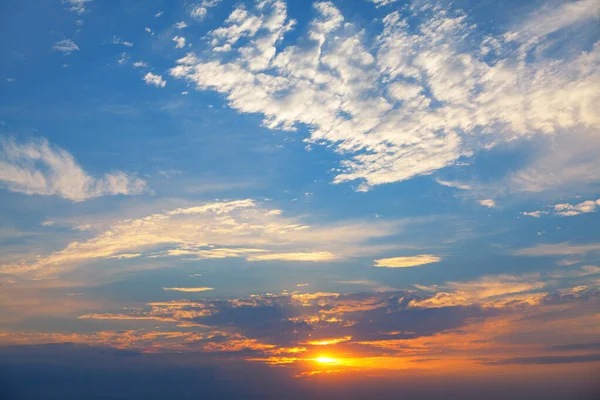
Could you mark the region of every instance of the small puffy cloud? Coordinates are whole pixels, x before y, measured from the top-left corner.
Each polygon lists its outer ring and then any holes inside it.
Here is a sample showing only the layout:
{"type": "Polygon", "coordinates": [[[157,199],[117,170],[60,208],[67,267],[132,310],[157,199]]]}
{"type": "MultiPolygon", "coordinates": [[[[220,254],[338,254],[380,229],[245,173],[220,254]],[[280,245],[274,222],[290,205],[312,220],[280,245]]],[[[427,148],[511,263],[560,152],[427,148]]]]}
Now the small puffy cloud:
{"type": "Polygon", "coordinates": [[[573,205],[568,203],[556,204],[553,208],[555,214],[562,216],[575,216],[580,214],[587,213],[595,212],[596,208],[600,207],[600,199],[596,200],[597,201],[590,200],[577,204],[573,205]]]}
{"type": "Polygon", "coordinates": [[[112,44],[123,45],[127,47],[133,47],[134,44],[133,43],[128,41],[124,41],[118,37],[114,36],[111,42],[112,44]]]}
{"type": "Polygon", "coordinates": [[[529,216],[537,218],[541,217],[543,215],[551,214],[565,217],[576,216],[582,214],[595,212],[597,208],[600,208],[600,199],[596,200],[590,200],[579,203],[578,204],[562,203],[554,205],[551,207],[550,211],[544,211],[540,210],[531,212],[522,212],[521,214],[525,216],[529,216]]]}
{"type": "Polygon", "coordinates": [[[57,42],[53,45],[53,49],[66,53],[70,53],[74,51],[79,51],[79,47],[70,39],[66,39],[61,41],[57,42]]]}
{"type": "Polygon", "coordinates": [[[187,287],[189,288],[181,287],[172,287],[168,288],[166,287],[162,290],[169,291],[190,292],[202,292],[215,290],[213,288],[207,287],[187,287]]]}
{"type": "Polygon", "coordinates": [[[124,64],[128,61],[129,57],[127,54],[128,53],[124,53],[126,52],[122,53],[121,57],[118,61],[119,64],[124,64]]]}
{"type": "Polygon", "coordinates": [[[442,258],[434,255],[428,254],[421,254],[423,255],[401,257],[397,257],[380,259],[376,259],[374,262],[374,267],[397,268],[403,268],[414,267],[442,261],[442,258]]]}
{"type": "Polygon", "coordinates": [[[138,178],[132,177],[122,172],[108,173],[101,178],[92,177],[85,172],[70,153],[58,147],[50,145],[47,140],[41,139],[25,143],[19,143],[9,138],[0,138],[0,184],[9,190],[26,194],[47,195],[54,195],[77,202],[101,196],[122,194],[129,195],[143,193],[146,189],[146,182],[138,178]]]}
{"type": "Polygon", "coordinates": [[[16,79],[14,78],[8,78],[7,77],[6,82],[11,83],[16,81],[16,79]]]}
{"type": "Polygon", "coordinates": [[[207,14],[207,10],[208,11],[206,7],[198,6],[193,8],[190,12],[190,16],[196,19],[201,20],[205,18],[207,14]]]}
{"type": "Polygon", "coordinates": [[[158,12],[153,16],[156,18],[160,17],[162,16],[164,12],[162,10],[158,12]]]}
{"type": "Polygon", "coordinates": [[[183,29],[187,27],[188,26],[185,21],[181,21],[177,23],[176,22],[175,27],[177,29],[183,29]]]}
{"type": "Polygon", "coordinates": [[[148,64],[146,62],[142,61],[136,61],[138,62],[134,62],[133,65],[134,68],[144,68],[148,67],[148,64]]]}
{"type": "Polygon", "coordinates": [[[198,5],[193,7],[190,11],[190,16],[198,20],[203,20],[206,16],[208,12],[208,8],[216,7],[222,0],[204,0],[198,5]]]}
{"type": "Polygon", "coordinates": [[[86,11],[85,10],[85,3],[91,2],[93,0],[62,0],[62,3],[67,5],[70,6],[69,10],[78,13],[76,14],[81,14],[86,11]]]}
{"type": "Polygon", "coordinates": [[[185,47],[186,43],[186,41],[185,37],[180,36],[176,36],[171,39],[176,43],[175,48],[181,48],[185,47]]]}
{"type": "Polygon", "coordinates": [[[494,200],[490,199],[479,200],[479,204],[485,207],[492,208],[496,207],[496,204],[494,200]]]}
{"type": "Polygon", "coordinates": [[[143,78],[143,79],[147,84],[152,85],[163,88],[166,86],[166,82],[162,77],[162,76],[154,74],[150,72],[148,72],[143,78]]]}

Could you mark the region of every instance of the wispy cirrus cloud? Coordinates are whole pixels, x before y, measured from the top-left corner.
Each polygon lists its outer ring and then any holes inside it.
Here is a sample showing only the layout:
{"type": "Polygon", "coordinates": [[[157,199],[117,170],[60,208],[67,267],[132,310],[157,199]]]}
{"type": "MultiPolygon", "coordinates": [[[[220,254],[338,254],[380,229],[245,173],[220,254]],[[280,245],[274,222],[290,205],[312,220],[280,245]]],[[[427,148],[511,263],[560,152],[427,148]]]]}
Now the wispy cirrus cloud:
{"type": "Polygon", "coordinates": [[[591,252],[600,251],[600,243],[578,244],[574,244],[566,242],[561,243],[551,244],[540,244],[533,247],[520,249],[513,252],[514,255],[527,256],[557,256],[578,255],[582,255],[591,252]]]}
{"type": "Polygon", "coordinates": [[[335,260],[340,258],[340,256],[326,251],[324,252],[306,252],[284,253],[262,254],[249,256],[248,258],[249,261],[330,261],[335,260]]]}
{"type": "Polygon", "coordinates": [[[375,260],[374,265],[375,267],[396,268],[406,268],[419,266],[428,264],[435,263],[442,261],[442,258],[434,255],[428,254],[420,254],[422,255],[378,259],[375,260]]]}
{"type": "Polygon", "coordinates": [[[11,191],[34,195],[55,195],[76,202],[84,201],[95,197],[120,194],[127,195],[143,194],[148,188],[144,180],[128,175],[122,172],[107,173],[101,178],[96,178],[87,174],[75,160],[73,156],[65,150],[50,144],[45,138],[22,143],[16,142],[13,138],[0,138],[0,184],[11,191]]]}
{"type": "Polygon", "coordinates": [[[188,292],[192,293],[199,292],[211,291],[215,289],[214,288],[206,287],[166,287],[162,290],[169,291],[188,292]]]}
{"type": "Polygon", "coordinates": [[[74,51],[78,51],[80,50],[78,46],[73,41],[69,39],[65,39],[55,43],[53,46],[53,49],[60,51],[64,53],[69,54],[74,51]]]}
{"type": "Polygon", "coordinates": [[[280,210],[267,208],[253,199],[217,202],[174,209],[136,219],[129,219],[115,222],[107,229],[88,240],[72,242],[63,249],[44,256],[1,267],[0,272],[22,274],[29,273],[47,275],[69,270],[86,262],[102,259],[144,259],[151,260],[174,257],[197,259],[213,259],[237,257],[256,262],[270,260],[327,262],[338,258],[371,253],[379,250],[377,246],[371,249],[370,240],[396,235],[402,225],[402,221],[341,223],[312,226],[298,219],[284,216],[280,210]]]}

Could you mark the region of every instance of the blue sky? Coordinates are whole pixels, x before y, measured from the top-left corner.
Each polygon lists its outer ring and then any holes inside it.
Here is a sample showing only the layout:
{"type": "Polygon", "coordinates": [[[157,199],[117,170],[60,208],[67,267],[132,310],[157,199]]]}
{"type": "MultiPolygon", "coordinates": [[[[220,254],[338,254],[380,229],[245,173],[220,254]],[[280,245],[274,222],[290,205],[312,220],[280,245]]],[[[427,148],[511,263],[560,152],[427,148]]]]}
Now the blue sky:
{"type": "MultiPolygon", "coordinates": [[[[600,237],[600,139],[600,6],[596,0],[507,2],[368,0],[320,2],[269,0],[128,1],[60,0],[43,2],[7,1],[1,6],[0,67],[0,285],[0,343],[6,345],[76,342],[147,352],[142,334],[176,332],[181,341],[156,338],[151,351],[168,353],[185,349],[188,335],[200,335],[207,345],[187,349],[204,355],[237,352],[240,362],[270,362],[277,357],[293,357],[284,350],[305,346],[291,368],[302,370],[316,351],[299,330],[288,327],[304,318],[314,337],[344,339],[331,345],[331,353],[373,369],[370,357],[394,356],[377,367],[389,372],[406,356],[402,345],[447,335],[426,358],[443,359],[455,329],[463,329],[495,346],[469,349],[460,362],[491,366],[512,365],[517,356],[544,357],[551,346],[588,345],[598,338],[598,308],[600,237]],[[582,331],[548,334],[546,328],[567,320],[582,331]],[[491,335],[488,327],[500,323],[508,329],[502,337],[491,335]],[[533,315],[544,323],[534,329],[520,320],[533,315]],[[247,324],[264,313],[267,329],[247,324]],[[127,343],[115,339],[125,329],[132,337],[127,343]],[[370,318],[380,325],[366,329],[360,322],[370,318]],[[500,344],[511,349],[505,356],[494,351],[500,344]],[[520,338],[526,331],[536,338],[531,344],[520,338]],[[388,341],[374,332],[395,332],[388,341]],[[442,322],[431,325],[422,313],[442,322]]],[[[357,364],[339,362],[352,371],[357,364]]]]}

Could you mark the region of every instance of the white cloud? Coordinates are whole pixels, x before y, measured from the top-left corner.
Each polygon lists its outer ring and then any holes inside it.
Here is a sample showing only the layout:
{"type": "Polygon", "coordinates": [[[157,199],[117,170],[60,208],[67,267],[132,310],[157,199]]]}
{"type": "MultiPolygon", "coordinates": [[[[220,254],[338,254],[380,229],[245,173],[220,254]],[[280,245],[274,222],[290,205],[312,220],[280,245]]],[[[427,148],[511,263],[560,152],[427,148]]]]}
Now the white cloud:
{"type": "Polygon", "coordinates": [[[181,21],[177,23],[176,22],[175,27],[177,29],[183,29],[187,27],[188,25],[183,21],[181,21]]]}
{"type": "Polygon", "coordinates": [[[85,3],[91,2],[93,0],[62,0],[62,3],[70,6],[69,10],[78,13],[76,14],[81,14],[86,11],[85,10],[85,3]]]}
{"type": "Polygon", "coordinates": [[[143,78],[143,79],[147,84],[152,85],[163,88],[166,86],[166,81],[160,75],[156,75],[150,72],[148,72],[143,78]]]}
{"type": "Polygon", "coordinates": [[[206,7],[196,6],[198,7],[194,7],[190,12],[190,16],[199,20],[201,20],[205,18],[207,14],[207,9],[206,7]]]}
{"type": "Polygon", "coordinates": [[[496,204],[494,200],[490,199],[479,200],[479,204],[485,207],[492,208],[496,207],[496,204]]]}
{"type": "Polygon", "coordinates": [[[436,182],[439,184],[443,186],[456,188],[462,190],[471,190],[472,188],[470,185],[455,181],[448,181],[437,178],[436,177],[436,182]]]}
{"type": "Polygon", "coordinates": [[[72,155],[63,149],[50,145],[45,139],[24,143],[17,143],[13,139],[1,138],[0,143],[0,183],[10,191],[39,195],[54,195],[77,202],[101,196],[123,194],[127,195],[140,194],[146,190],[146,182],[121,172],[106,174],[101,178],[96,178],[89,175],[79,166],[72,155]]]}
{"type": "Polygon", "coordinates": [[[170,258],[213,259],[239,257],[254,261],[274,260],[301,261],[329,261],[336,258],[371,252],[369,241],[395,234],[399,228],[399,222],[353,223],[311,226],[295,218],[289,218],[264,207],[251,199],[233,201],[208,203],[200,205],[174,209],[136,219],[128,219],[112,223],[109,228],[86,240],[74,241],[63,249],[34,259],[3,266],[0,272],[16,273],[52,274],[71,269],[92,260],[104,259],[126,254],[133,254],[152,259],[170,258]]]}
{"type": "Polygon", "coordinates": [[[176,36],[172,39],[175,43],[176,41],[176,44],[175,48],[181,48],[185,47],[186,43],[186,41],[185,37],[177,36],[176,36]]]}
{"type": "Polygon", "coordinates": [[[377,6],[375,7],[380,7],[385,6],[398,2],[398,0],[366,0],[368,1],[375,4],[377,6]]]}
{"type": "MultiPolygon", "coordinates": [[[[582,202],[578,204],[563,203],[557,204],[551,207],[552,214],[561,216],[566,217],[570,216],[574,216],[586,213],[590,213],[595,212],[597,208],[600,208],[600,199],[596,200],[590,200],[582,202]]],[[[549,214],[549,211],[540,211],[526,212],[522,212],[521,214],[526,216],[530,216],[538,218],[542,215],[546,215],[549,214]]]]}
{"type": "Polygon", "coordinates": [[[158,12],[153,16],[156,18],[160,17],[162,16],[164,12],[162,10],[158,12]]]}
{"type": "Polygon", "coordinates": [[[377,259],[373,262],[375,267],[398,268],[403,268],[414,267],[442,261],[442,258],[434,255],[428,254],[421,254],[423,255],[412,256],[398,257],[381,259],[377,259]]]}
{"type": "Polygon", "coordinates": [[[14,78],[8,78],[5,80],[9,83],[15,82],[17,80],[14,78]]]}
{"type": "Polygon", "coordinates": [[[272,260],[282,261],[330,261],[338,259],[340,255],[338,255],[326,251],[322,252],[305,252],[283,253],[275,253],[269,254],[255,255],[248,257],[248,261],[274,261],[272,260]]]}
{"type": "Polygon", "coordinates": [[[148,67],[148,64],[146,62],[140,61],[136,61],[138,62],[134,62],[133,65],[134,68],[144,68],[148,67]]]}
{"type": "Polygon", "coordinates": [[[123,52],[121,57],[118,61],[119,64],[125,64],[128,60],[129,59],[128,55],[124,52],[123,52]]]}
{"type": "Polygon", "coordinates": [[[558,204],[554,205],[554,213],[561,216],[573,216],[585,213],[595,212],[596,208],[600,206],[600,199],[594,201],[590,200],[574,205],[567,203],[558,204]]]}
{"type": "Polygon", "coordinates": [[[70,53],[74,51],[78,51],[79,47],[71,40],[70,39],[66,39],[55,43],[53,46],[53,49],[66,53],[70,53]]]}
{"type": "Polygon", "coordinates": [[[198,20],[202,20],[206,17],[208,12],[208,8],[216,7],[222,0],[203,0],[200,4],[193,7],[190,11],[190,16],[198,20]]]}
{"type": "MultiPolygon", "coordinates": [[[[515,28],[509,36],[484,37],[461,12],[451,12],[441,7],[410,7],[416,18],[406,18],[397,10],[383,18],[383,29],[372,46],[365,44],[364,34],[347,22],[331,2],[315,3],[317,16],[310,25],[307,37],[298,39],[302,46],[289,45],[278,49],[277,45],[295,23],[287,17],[285,2],[278,0],[260,2],[253,10],[238,6],[221,26],[209,33],[213,55],[181,59],[170,72],[172,76],[190,81],[202,90],[215,90],[227,98],[230,106],[244,113],[261,113],[264,117],[264,125],[272,129],[295,130],[300,123],[311,127],[309,143],[327,145],[344,157],[340,169],[336,169],[335,183],[362,180],[359,191],[381,184],[405,180],[460,163],[460,158],[508,141],[537,134],[569,139],[584,130],[597,132],[600,122],[596,109],[600,96],[596,89],[600,84],[600,44],[587,51],[574,51],[561,60],[553,59],[542,51],[531,53],[532,45],[525,32],[531,30],[526,24],[515,28]]],[[[570,18],[561,23],[566,28],[579,19],[570,18]]]]}
{"type": "Polygon", "coordinates": [[[168,291],[192,292],[200,292],[211,291],[215,289],[208,287],[197,287],[189,288],[177,287],[173,287],[171,288],[163,288],[163,290],[168,291]]]}
{"type": "Polygon", "coordinates": [[[516,36],[516,39],[525,39],[531,41],[539,40],[542,37],[570,26],[583,23],[589,20],[600,19],[600,3],[596,0],[579,0],[567,2],[561,2],[554,0],[546,3],[542,8],[535,12],[519,27],[517,32],[509,33],[508,36],[516,36]]]}
{"type": "Polygon", "coordinates": [[[119,44],[123,45],[127,47],[133,47],[134,45],[133,43],[128,41],[124,41],[118,37],[114,36],[111,42],[113,44],[119,44]]]}
{"type": "Polygon", "coordinates": [[[543,215],[548,214],[548,212],[542,211],[536,211],[532,212],[522,212],[521,214],[525,216],[530,216],[536,218],[540,218],[542,214],[543,215]]]}

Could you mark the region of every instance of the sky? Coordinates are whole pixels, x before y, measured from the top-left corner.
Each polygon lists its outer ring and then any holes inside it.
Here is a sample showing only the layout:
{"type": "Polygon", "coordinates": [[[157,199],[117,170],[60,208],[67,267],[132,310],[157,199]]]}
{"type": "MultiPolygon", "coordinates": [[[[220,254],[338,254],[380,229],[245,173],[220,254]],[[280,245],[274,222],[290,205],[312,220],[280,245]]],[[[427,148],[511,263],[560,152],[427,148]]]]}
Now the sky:
{"type": "Polygon", "coordinates": [[[590,399],[599,393],[600,351],[600,38],[599,0],[331,0],[127,0],[50,0],[42,2],[7,0],[0,5],[0,311],[0,399],[161,398],[399,398],[435,399],[450,394],[463,398],[590,399]]]}

